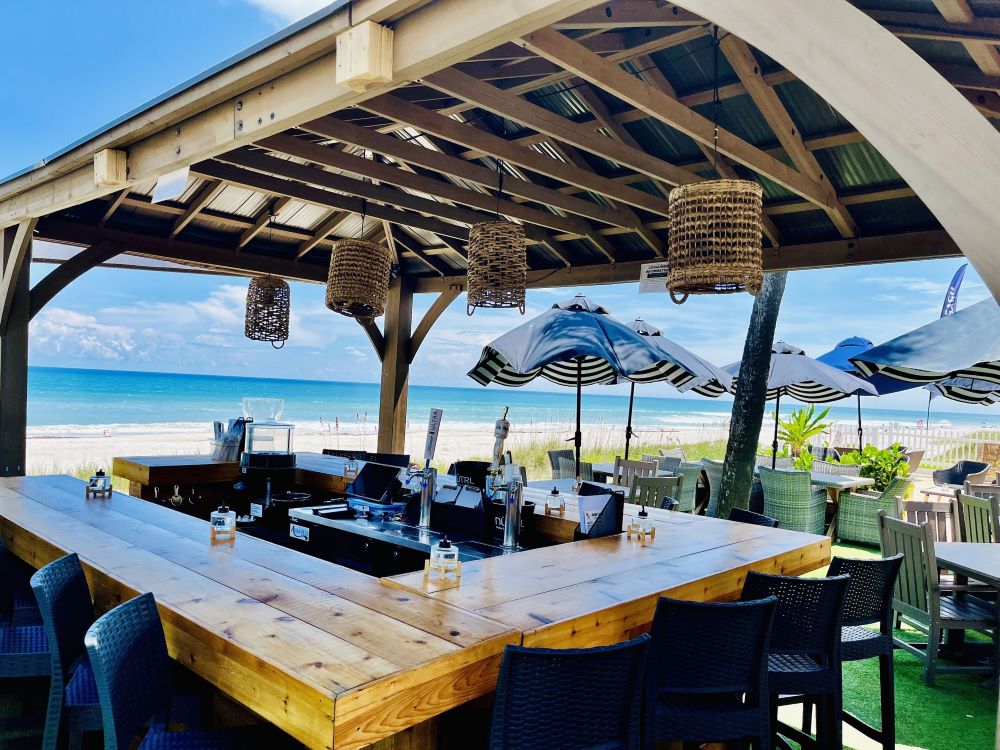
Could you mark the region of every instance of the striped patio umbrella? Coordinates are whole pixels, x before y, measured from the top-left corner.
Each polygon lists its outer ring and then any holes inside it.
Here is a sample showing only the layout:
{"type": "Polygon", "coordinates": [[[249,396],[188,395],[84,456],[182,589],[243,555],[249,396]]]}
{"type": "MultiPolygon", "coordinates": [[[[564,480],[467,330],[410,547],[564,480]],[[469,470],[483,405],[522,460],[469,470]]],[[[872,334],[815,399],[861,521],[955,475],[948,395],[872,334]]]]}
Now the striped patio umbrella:
{"type": "Polygon", "coordinates": [[[573,440],[578,474],[582,440],[581,425],[581,388],[585,385],[614,383],[620,378],[636,383],[667,382],[681,390],[702,388],[703,372],[690,369],[686,361],[650,343],[650,337],[643,336],[612,317],[607,308],[578,293],[571,299],[555,304],[547,311],[496,339],[484,348],[478,363],[467,375],[483,386],[493,383],[515,387],[522,386],[539,377],[560,385],[576,388],[576,429],[573,440]]]}
{"type": "MultiPolygon", "coordinates": [[[[634,331],[642,336],[648,337],[650,345],[662,349],[666,355],[682,363],[693,372],[698,374],[697,380],[680,388],[682,392],[690,390],[701,395],[714,398],[730,391],[732,378],[726,371],[702,358],[663,335],[659,328],[639,317],[627,325],[634,331]]],[[[630,389],[627,420],[625,436],[625,460],[629,458],[631,439],[633,435],[632,420],[635,386],[635,382],[624,378],[617,378],[616,383],[630,382],[630,389]]]]}
{"type": "MultiPolygon", "coordinates": [[[[778,446],[778,422],[781,396],[788,396],[805,403],[822,403],[834,401],[859,393],[877,394],[875,387],[866,381],[805,355],[803,350],[778,340],[773,346],[767,386],[767,399],[776,401],[774,433],[772,448],[772,469],[775,465],[778,446]]],[[[724,368],[738,380],[740,363],[735,363],[724,368]]]]}
{"type": "Polygon", "coordinates": [[[926,386],[931,393],[932,398],[941,396],[960,403],[989,406],[1000,402],[1000,386],[992,382],[963,377],[948,379],[926,386]]]}
{"type": "Polygon", "coordinates": [[[1000,307],[994,299],[987,299],[929,323],[857,355],[851,360],[865,376],[879,374],[894,379],[922,384],[959,378],[966,378],[1000,385],[1000,307]]]}

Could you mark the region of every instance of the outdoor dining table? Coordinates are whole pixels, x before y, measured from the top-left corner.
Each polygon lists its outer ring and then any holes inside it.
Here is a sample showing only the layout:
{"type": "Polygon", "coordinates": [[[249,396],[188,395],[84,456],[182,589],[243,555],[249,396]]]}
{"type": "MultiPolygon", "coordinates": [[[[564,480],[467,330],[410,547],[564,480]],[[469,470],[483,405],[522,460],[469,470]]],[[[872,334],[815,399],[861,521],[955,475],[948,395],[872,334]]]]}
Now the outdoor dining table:
{"type": "MultiPolygon", "coordinates": [[[[938,542],[933,545],[938,569],[954,572],[956,585],[967,583],[969,579],[1000,591],[1000,544],[965,542],[938,542]]],[[[961,644],[964,639],[964,631],[956,631],[951,637],[955,645],[961,644]]],[[[1000,597],[995,597],[994,604],[996,616],[1000,622],[1000,597]]],[[[996,675],[987,684],[991,686],[996,683],[996,675]]],[[[1000,665],[995,666],[1000,670],[1000,665]]]]}
{"type": "Polygon", "coordinates": [[[938,499],[945,499],[950,500],[956,497],[958,493],[963,490],[963,485],[951,484],[944,485],[936,485],[920,489],[921,494],[931,500],[938,499]]]}

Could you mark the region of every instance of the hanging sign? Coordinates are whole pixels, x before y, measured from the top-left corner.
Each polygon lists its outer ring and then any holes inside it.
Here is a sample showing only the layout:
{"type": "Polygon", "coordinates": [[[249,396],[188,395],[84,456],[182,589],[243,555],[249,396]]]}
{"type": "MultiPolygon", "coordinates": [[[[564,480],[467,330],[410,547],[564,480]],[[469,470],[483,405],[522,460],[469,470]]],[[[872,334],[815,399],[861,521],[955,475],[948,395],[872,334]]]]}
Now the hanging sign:
{"type": "Polygon", "coordinates": [[[443,410],[439,408],[432,408],[430,414],[424,456],[424,461],[431,461],[434,456],[441,423],[443,415],[443,410]]]}
{"type": "Polygon", "coordinates": [[[666,261],[642,264],[640,273],[639,286],[639,294],[660,293],[667,293],[667,280],[669,273],[669,265],[666,261]]]}

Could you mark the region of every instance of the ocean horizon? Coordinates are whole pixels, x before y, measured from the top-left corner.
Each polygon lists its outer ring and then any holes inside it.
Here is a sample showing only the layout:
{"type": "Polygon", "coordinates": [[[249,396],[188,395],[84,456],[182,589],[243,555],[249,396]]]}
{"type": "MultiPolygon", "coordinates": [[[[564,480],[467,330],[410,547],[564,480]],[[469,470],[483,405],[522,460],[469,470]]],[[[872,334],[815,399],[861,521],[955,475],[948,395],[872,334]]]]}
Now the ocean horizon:
{"type": "MultiPolygon", "coordinates": [[[[243,397],[279,397],[285,401],[284,420],[323,431],[332,425],[374,432],[378,416],[379,383],[367,383],[33,366],[29,367],[28,434],[52,436],[113,432],[142,432],[175,428],[180,430],[242,415],[243,397]]],[[[409,393],[409,418],[412,423],[425,420],[431,408],[443,408],[445,424],[491,425],[508,405],[513,426],[565,425],[574,420],[575,395],[572,389],[556,392],[523,389],[413,385],[409,393]]],[[[722,422],[730,417],[731,399],[681,398],[636,395],[632,421],[638,428],[692,428],[722,422]]],[[[583,390],[583,421],[588,424],[624,425],[627,407],[627,389],[593,385],[583,390]]],[[[937,401],[932,412],[932,424],[971,427],[1000,425],[1000,420],[986,413],[951,413],[940,407],[937,401]]],[[[864,404],[864,422],[915,424],[926,417],[923,410],[887,409],[864,404]]],[[[853,423],[857,414],[853,400],[831,405],[830,420],[853,423]]]]}

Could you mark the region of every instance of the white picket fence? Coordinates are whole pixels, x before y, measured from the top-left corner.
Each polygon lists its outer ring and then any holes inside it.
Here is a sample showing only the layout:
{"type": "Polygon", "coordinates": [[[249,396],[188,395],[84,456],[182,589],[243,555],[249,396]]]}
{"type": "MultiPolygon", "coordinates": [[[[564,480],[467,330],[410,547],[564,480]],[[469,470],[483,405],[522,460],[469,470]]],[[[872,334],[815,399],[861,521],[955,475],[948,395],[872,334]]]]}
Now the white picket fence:
{"type": "MultiPolygon", "coordinates": [[[[865,444],[871,443],[883,449],[897,442],[909,451],[920,450],[925,452],[922,466],[928,468],[949,466],[963,459],[979,460],[984,454],[984,444],[986,455],[996,450],[992,445],[1000,445],[1000,430],[985,428],[962,428],[924,427],[895,423],[885,423],[879,424],[863,423],[865,444]]],[[[836,446],[855,446],[857,442],[856,425],[839,423],[830,431],[829,444],[836,446]]]]}

